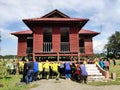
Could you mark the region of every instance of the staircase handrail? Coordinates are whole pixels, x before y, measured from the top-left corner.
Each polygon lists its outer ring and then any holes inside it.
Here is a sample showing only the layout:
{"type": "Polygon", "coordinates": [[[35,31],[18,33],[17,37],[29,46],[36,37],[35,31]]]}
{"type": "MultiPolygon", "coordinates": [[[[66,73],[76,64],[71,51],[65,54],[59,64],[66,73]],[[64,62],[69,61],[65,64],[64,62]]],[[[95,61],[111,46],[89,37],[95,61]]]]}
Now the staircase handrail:
{"type": "Polygon", "coordinates": [[[100,74],[101,72],[104,77],[105,75],[105,78],[108,78],[107,71],[100,67],[100,65],[95,65],[99,68],[97,69],[100,70],[100,74]]]}

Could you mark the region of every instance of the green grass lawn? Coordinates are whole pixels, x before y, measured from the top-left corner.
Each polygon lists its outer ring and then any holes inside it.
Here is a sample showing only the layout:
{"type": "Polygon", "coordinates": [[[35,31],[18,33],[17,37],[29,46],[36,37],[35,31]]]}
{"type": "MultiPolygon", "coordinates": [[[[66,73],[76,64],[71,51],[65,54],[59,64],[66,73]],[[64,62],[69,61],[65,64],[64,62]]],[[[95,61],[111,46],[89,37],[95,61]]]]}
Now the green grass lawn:
{"type": "Polygon", "coordinates": [[[0,78],[0,90],[27,90],[25,89],[29,90],[29,88],[32,88],[37,86],[37,84],[31,84],[27,85],[24,83],[20,83],[20,80],[22,76],[20,75],[11,75],[10,77],[4,78],[0,78]]]}
{"type": "Polygon", "coordinates": [[[110,62],[110,73],[116,73],[118,79],[119,77],[120,79],[120,60],[117,60],[117,65],[115,67],[113,64],[112,59],[110,62]]]}
{"type": "MultiPolygon", "coordinates": [[[[10,75],[7,73],[5,72],[7,72],[3,61],[0,61],[0,90],[27,90],[25,89],[29,90],[29,88],[35,87],[38,85],[36,84],[30,83],[32,84],[27,85],[24,83],[20,83],[20,81],[22,77],[22,75],[10,75]]],[[[5,63],[8,63],[7,59],[5,63]]]]}

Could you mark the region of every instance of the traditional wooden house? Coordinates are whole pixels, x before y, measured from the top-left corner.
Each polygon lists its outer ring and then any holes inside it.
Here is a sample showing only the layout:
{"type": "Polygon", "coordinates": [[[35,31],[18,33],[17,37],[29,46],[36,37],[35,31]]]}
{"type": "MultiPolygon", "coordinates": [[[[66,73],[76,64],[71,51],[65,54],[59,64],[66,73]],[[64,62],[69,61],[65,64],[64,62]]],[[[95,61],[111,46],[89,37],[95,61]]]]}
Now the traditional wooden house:
{"type": "Polygon", "coordinates": [[[94,55],[93,51],[93,47],[92,38],[100,33],[88,30],[83,29],[83,27],[89,20],[90,19],[80,18],[72,18],[56,9],[49,13],[41,17],[37,18],[23,19],[23,22],[31,29],[29,30],[28,30],[17,32],[12,33],[12,35],[14,35],[18,37],[18,47],[17,56],[32,56],[33,58],[37,57],[41,58],[41,60],[47,59],[51,59],[53,58],[59,61],[59,60],[68,59],[71,57],[77,57],[79,60],[81,56],[92,56],[94,55]]]}

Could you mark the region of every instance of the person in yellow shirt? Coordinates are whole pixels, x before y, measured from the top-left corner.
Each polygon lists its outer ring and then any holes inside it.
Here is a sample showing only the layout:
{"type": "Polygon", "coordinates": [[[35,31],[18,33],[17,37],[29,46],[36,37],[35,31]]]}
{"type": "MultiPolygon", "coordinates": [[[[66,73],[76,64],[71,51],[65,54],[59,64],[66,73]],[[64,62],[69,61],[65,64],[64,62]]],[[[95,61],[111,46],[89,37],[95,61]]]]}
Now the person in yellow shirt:
{"type": "Polygon", "coordinates": [[[45,64],[43,66],[44,71],[47,81],[49,79],[50,71],[50,64],[48,60],[46,60],[45,64]]]}
{"type": "Polygon", "coordinates": [[[95,58],[95,62],[94,62],[97,66],[99,63],[99,62],[98,58],[95,58]]]}
{"type": "Polygon", "coordinates": [[[53,74],[52,75],[52,79],[55,74],[58,76],[56,76],[56,80],[59,80],[60,74],[58,70],[58,69],[60,65],[60,64],[56,62],[57,63],[53,63],[51,69],[52,67],[53,74]]]}
{"type": "Polygon", "coordinates": [[[19,72],[20,74],[23,73],[24,65],[24,61],[19,61],[19,72]]]}
{"type": "Polygon", "coordinates": [[[85,57],[83,63],[85,66],[87,63],[87,61],[85,57]]]}
{"type": "Polygon", "coordinates": [[[53,62],[50,62],[50,78],[52,78],[53,72],[52,68],[53,62]]]}
{"type": "Polygon", "coordinates": [[[40,60],[40,62],[38,62],[38,74],[39,72],[38,76],[39,74],[39,79],[42,79],[43,69],[43,64],[40,60]]]}

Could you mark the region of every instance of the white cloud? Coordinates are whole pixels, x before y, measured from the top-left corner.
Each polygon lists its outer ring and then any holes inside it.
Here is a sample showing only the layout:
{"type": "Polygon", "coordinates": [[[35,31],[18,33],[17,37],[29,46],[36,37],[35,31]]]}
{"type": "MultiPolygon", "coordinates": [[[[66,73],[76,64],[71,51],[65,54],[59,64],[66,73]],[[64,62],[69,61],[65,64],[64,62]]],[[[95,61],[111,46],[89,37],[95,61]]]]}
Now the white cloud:
{"type": "Polygon", "coordinates": [[[17,49],[8,49],[2,48],[0,52],[0,55],[4,55],[2,56],[7,55],[16,55],[17,51],[17,49]]]}
{"type": "Polygon", "coordinates": [[[2,23],[1,21],[0,25],[5,25],[6,22],[10,22],[21,21],[21,19],[28,18],[32,17],[41,16],[42,14],[45,10],[46,9],[43,9],[47,7],[49,3],[48,4],[46,3],[45,5],[45,1],[42,1],[42,5],[41,2],[38,0],[33,0],[35,1],[29,0],[24,0],[26,1],[20,0],[11,0],[13,1],[7,0],[4,0],[0,1],[0,8],[1,12],[0,10],[1,19],[2,23]]]}
{"type": "Polygon", "coordinates": [[[98,40],[94,40],[93,43],[93,47],[94,53],[102,53],[104,49],[104,45],[106,44],[105,41],[98,40]]]}
{"type": "Polygon", "coordinates": [[[10,30],[0,28],[1,36],[2,41],[0,43],[0,55],[16,55],[17,53],[17,37],[16,37],[12,35],[11,36],[11,32],[15,32],[10,30]]]}
{"type": "Polygon", "coordinates": [[[7,49],[1,49],[0,54],[1,55],[6,55],[6,53],[8,53],[7,49]]]}
{"type": "Polygon", "coordinates": [[[16,32],[14,31],[13,31],[5,29],[0,28],[1,36],[2,39],[8,39],[13,40],[17,40],[17,37],[16,37],[10,34],[13,32],[16,32]]]}

